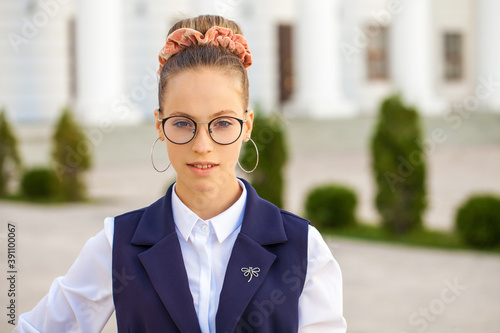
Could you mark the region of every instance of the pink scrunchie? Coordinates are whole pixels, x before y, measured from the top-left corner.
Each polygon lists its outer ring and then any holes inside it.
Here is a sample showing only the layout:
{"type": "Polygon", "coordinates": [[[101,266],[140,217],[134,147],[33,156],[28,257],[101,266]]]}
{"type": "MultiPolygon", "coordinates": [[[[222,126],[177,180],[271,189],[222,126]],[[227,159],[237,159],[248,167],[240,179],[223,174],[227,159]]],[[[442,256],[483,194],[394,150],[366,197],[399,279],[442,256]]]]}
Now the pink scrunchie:
{"type": "Polygon", "coordinates": [[[242,35],[234,34],[231,29],[218,26],[214,26],[207,30],[205,36],[197,30],[186,28],[177,29],[168,36],[165,46],[160,50],[159,57],[160,66],[157,73],[160,74],[163,66],[167,60],[169,58],[183,49],[193,44],[222,46],[228,49],[234,54],[238,56],[242,62],[245,68],[249,67],[252,63],[252,57],[246,40],[242,35]]]}

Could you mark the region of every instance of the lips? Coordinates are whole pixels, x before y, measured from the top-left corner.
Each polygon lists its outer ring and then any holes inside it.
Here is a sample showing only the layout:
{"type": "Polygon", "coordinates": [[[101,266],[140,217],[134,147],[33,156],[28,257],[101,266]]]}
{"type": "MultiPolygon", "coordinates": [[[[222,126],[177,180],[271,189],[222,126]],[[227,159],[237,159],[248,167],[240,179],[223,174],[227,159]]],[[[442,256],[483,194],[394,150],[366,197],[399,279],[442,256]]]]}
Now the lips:
{"type": "Polygon", "coordinates": [[[188,163],[188,166],[195,167],[201,169],[205,169],[213,167],[219,165],[216,163],[207,161],[201,162],[200,162],[196,161],[198,162],[188,163]]]}
{"type": "Polygon", "coordinates": [[[195,165],[191,164],[190,166],[197,167],[195,168],[201,169],[205,169],[210,168],[214,166],[216,166],[211,164],[206,165],[196,164],[195,165]]]}
{"type": "Polygon", "coordinates": [[[190,169],[196,174],[201,175],[206,175],[208,174],[218,166],[218,164],[213,162],[209,162],[208,161],[204,162],[195,162],[187,164],[190,169]]]}

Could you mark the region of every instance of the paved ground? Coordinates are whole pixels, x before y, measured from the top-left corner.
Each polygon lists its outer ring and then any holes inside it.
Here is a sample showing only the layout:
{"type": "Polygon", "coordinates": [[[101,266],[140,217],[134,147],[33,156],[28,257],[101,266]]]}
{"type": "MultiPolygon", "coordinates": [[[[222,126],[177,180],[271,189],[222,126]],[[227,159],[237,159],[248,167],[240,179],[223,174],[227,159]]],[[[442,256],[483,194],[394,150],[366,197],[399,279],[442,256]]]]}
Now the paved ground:
{"type": "MultiPolygon", "coordinates": [[[[349,332],[372,333],[452,332],[459,333],[500,333],[500,256],[473,252],[449,252],[369,243],[336,238],[327,240],[343,271],[345,312],[349,325],[349,332]]],[[[6,244],[6,225],[10,220],[18,226],[17,244],[19,252],[18,313],[30,310],[47,291],[54,278],[65,273],[87,239],[101,229],[104,218],[147,205],[163,194],[166,185],[174,174],[157,174],[149,165],[149,148],[156,136],[149,126],[134,127],[118,127],[109,133],[102,133],[102,141],[94,131],[96,163],[94,170],[89,175],[89,189],[96,202],[89,204],[75,204],[60,206],[46,206],[0,201],[0,244],[6,244]]],[[[303,197],[310,185],[326,181],[335,181],[354,186],[360,197],[359,214],[363,219],[374,222],[377,218],[372,206],[373,188],[370,175],[369,160],[366,147],[373,121],[370,117],[323,122],[291,120],[288,125],[292,152],[288,173],[287,208],[301,214],[303,197]]],[[[500,116],[483,115],[465,120],[457,130],[438,118],[425,120],[427,133],[439,127],[446,132],[447,140],[429,151],[429,172],[430,208],[427,215],[427,226],[449,230],[452,226],[454,208],[472,192],[483,191],[500,192],[500,116]]],[[[38,126],[23,126],[19,132],[22,139],[22,153],[29,164],[45,163],[49,150],[48,139],[49,129],[38,126]]],[[[2,314],[0,332],[7,332],[11,330],[2,314]]],[[[104,332],[117,331],[111,321],[104,332]]],[[[6,304],[6,290],[0,292],[2,304],[6,304]]],[[[5,245],[1,245],[0,257],[5,259],[5,245]]],[[[5,260],[1,260],[0,267],[6,272],[5,260]]]]}

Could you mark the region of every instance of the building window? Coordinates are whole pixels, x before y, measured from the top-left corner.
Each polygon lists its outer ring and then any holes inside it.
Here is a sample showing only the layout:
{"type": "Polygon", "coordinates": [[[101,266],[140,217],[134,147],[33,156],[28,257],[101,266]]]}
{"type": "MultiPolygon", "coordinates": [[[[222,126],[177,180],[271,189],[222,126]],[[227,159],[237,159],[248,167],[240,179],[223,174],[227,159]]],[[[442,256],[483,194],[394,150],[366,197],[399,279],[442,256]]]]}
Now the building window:
{"type": "Polygon", "coordinates": [[[389,64],[388,53],[389,55],[388,35],[387,28],[380,26],[369,26],[368,29],[369,33],[367,35],[371,36],[367,48],[367,75],[369,80],[389,79],[389,64]]]}
{"type": "Polygon", "coordinates": [[[445,33],[444,38],[444,76],[445,80],[449,81],[453,81],[462,79],[463,74],[462,47],[462,35],[459,33],[445,33]]]}
{"type": "Polygon", "coordinates": [[[292,31],[292,26],[283,24],[278,26],[279,54],[279,82],[280,104],[288,100],[289,100],[294,90],[293,56],[292,31]]]}

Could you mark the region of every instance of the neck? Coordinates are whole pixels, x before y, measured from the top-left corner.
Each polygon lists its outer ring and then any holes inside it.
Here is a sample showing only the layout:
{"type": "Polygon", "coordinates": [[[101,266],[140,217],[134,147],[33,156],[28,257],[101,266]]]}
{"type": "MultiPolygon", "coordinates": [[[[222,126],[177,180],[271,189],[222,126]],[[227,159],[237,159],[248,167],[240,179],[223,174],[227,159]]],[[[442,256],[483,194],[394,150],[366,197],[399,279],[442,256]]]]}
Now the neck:
{"type": "Polygon", "coordinates": [[[197,191],[190,188],[183,183],[178,181],[176,184],[175,189],[177,195],[182,202],[193,212],[199,217],[204,220],[207,220],[220,214],[233,205],[239,198],[241,196],[242,190],[237,179],[233,178],[224,188],[218,186],[212,190],[208,191],[197,191]]]}

